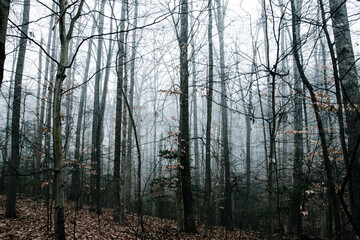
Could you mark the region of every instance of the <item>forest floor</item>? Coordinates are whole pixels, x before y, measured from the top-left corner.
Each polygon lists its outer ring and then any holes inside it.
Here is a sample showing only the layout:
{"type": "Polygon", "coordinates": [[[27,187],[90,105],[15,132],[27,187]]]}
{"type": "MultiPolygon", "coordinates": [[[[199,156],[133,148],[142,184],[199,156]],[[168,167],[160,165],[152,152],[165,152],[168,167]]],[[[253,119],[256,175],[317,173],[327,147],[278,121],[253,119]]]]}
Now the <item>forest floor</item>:
{"type": "MultiPolygon", "coordinates": [[[[68,201],[65,206],[65,216],[66,218],[65,227],[67,239],[165,239],[201,239],[200,234],[179,233],[176,229],[176,222],[172,220],[162,219],[148,216],[144,216],[144,225],[145,231],[141,233],[137,215],[135,214],[126,214],[126,225],[120,225],[112,221],[112,209],[107,208],[103,208],[103,214],[99,215],[93,212],[90,212],[88,206],[76,211],[74,203],[68,201]]],[[[36,200],[29,198],[18,198],[17,203],[17,212],[18,218],[8,219],[4,217],[6,201],[6,197],[0,194],[0,239],[4,240],[9,239],[53,239],[54,237],[52,228],[48,230],[48,216],[44,200],[36,200]]],[[[256,232],[246,232],[238,230],[234,231],[226,231],[220,227],[215,227],[208,233],[208,237],[202,239],[242,239],[247,240],[266,239],[266,235],[256,232]]],[[[290,237],[282,236],[278,236],[274,239],[296,239],[290,237]]],[[[53,215],[49,218],[53,220],[53,215]]]]}

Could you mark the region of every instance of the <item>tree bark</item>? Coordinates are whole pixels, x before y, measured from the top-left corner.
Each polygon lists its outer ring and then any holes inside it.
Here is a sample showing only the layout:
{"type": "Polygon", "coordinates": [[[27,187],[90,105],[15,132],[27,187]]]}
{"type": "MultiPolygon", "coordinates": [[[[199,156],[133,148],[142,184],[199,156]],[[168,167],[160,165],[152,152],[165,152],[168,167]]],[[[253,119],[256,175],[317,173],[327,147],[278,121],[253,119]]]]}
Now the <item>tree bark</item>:
{"type": "MultiPolygon", "coordinates": [[[[127,149],[126,168],[125,183],[126,181],[125,190],[125,202],[131,203],[131,197],[132,175],[132,152],[133,144],[132,146],[133,138],[133,132],[130,130],[134,127],[133,125],[133,121],[129,121],[129,129],[127,143],[127,149]]],[[[137,31],[135,29],[132,33],[131,59],[130,60],[130,78],[129,101],[129,116],[133,116],[134,95],[135,77],[136,73],[135,71],[136,49],[136,35],[137,31]]],[[[137,28],[138,8],[138,0],[135,0],[134,19],[132,27],[137,28]]],[[[137,164],[141,165],[141,161],[137,164]]],[[[140,197],[137,201],[141,201],[140,197]]],[[[138,167],[141,169],[141,166],[138,167]]]]}
{"type": "Polygon", "coordinates": [[[118,49],[117,70],[117,78],[116,109],[115,132],[115,141],[114,172],[114,204],[113,221],[118,222],[122,225],[124,222],[124,212],[120,210],[122,208],[120,200],[120,172],[121,138],[122,112],[122,91],[124,66],[124,39],[125,21],[125,17],[127,2],[126,0],[123,0],[121,9],[120,32],[118,39],[119,51],[118,49]]]}
{"type": "Polygon", "coordinates": [[[179,144],[180,166],[182,189],[182,193],[184,208],[184,230],[187,232],[197,232],[195,224],[194,214],[193,199],[191,185],[190,156],[189,131],[189,88],[188,84],[189,80],[188,65],[188,13],[188,0],[180,0],[180,22],[181,26],[179,39],[180,57],[180,107],[179,144]]]}
{"type": "Polygon", "coordinates": [[[355,59],[348,19],[346,1],[340,0],[330,0],[330,10],[332,22],[334,38],[334,43],[336,47],[337,62],[340,78],[340,85],[342,90],[348,134],[348,155],[352,163],[351,169],[348,162],[347,175],[349,175],[349,184],[350,202],[352,213],[356,228],[360,229],[360,148],[355,148],[360,131],[360,122],[359,107],[360,101],[359,80],[355,63],[355,59]]]}

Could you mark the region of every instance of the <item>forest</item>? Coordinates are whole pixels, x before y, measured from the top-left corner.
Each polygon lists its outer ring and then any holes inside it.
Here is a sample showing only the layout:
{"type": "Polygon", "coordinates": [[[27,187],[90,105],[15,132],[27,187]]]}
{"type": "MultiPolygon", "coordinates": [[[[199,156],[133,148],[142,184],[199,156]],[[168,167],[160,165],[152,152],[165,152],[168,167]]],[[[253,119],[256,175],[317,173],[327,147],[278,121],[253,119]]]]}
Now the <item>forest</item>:
{"type": "Polygon", "coordinates": [[[360,64],[360,2],[354,0],[154,0],[0,0],[0,239],[304,239],[360,239],[360,64]]]}

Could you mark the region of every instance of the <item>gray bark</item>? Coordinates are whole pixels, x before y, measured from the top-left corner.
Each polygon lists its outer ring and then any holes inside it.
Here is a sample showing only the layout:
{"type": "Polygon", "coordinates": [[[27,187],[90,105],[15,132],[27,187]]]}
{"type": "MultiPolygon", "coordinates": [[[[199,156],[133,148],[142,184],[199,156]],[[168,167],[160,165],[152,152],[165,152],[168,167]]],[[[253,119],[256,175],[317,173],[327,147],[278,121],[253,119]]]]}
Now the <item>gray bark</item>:
{"type": "MultiPolygon", "coordinates": [[[[129,129],[127,143],[127,152],[126,163],[125,183],[126,181],[125,188],[125,202],[131,203],[131,197],[132,175],[132,152],[133,132],[130,130],[134,127],[132,121],[129,121],[129,129]]],[[[135,71],[136,49],[136,35],[137,31],[135,29],[132,33],[131,59],[130,60],[130,78],[129,101],[129,115],[131,116],[133,115],[134,95],[135,75],[136,75],[135,71]]],[[[135,5],[133,27],[135,28],[137,27],[138,9],[138,0],[135,0],[135,5]]],[[[141,201],[140,197],[137,201],[141,201]]],[[[141,170],[141,165],[140,168],[141,170]]]]}
{"type": "Polygon", "coordinates": [[[348,136],[348,155],[350,160],[347,164],[347,174],[349,177],[349,183],[350,203],[353,217],[355,221],[355,227],[360,230],[360,158],[360,149],[356,147],[360,133],[360,123],[359,106],[360,102],[359,81],[355,63],[355,59],[348,19],[346,1],[340,0],[329,0],[334,38],[334,43],[336,47],[337,64],[339,69],[340,85],[342,90],[345,112],[348,136]]]}
{"type": "Polygon", "coordinates": [[[120,29],[120,33],[118,37],[118,44],[119,46],[117,64],[117,86],[116,109],[115,132],[115,141],[114,172],[114,204],[113,221],[118,222],[122,225],[124,222],[124,211],[121,211],[122,208],[120,200],[120,165],[121,143],[121,136],[122,114],[122,91],[124,66],[124,37],[125,21],[125,17],[127,2],[126,0],[123,0],[121,10],[120,29]]]}

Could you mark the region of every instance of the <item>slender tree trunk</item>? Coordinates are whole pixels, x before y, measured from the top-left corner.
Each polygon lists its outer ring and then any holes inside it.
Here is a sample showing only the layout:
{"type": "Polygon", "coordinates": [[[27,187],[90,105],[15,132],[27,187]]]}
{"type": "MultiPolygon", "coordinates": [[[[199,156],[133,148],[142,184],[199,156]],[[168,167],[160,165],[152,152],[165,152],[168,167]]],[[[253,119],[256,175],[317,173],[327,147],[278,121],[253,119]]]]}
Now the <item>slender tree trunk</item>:
{"type": "Polygon", "coordinates": [[[181,93],[180,98],[180,107],[179,146],[180,166],[182,189],[182,193],[184,208],[184,230],[187,232],[196,232],[195,220],[194,216],[193,197],[191,186],[190,156],[189,131],[189,94],[188,83],[189,81],[188,64],[188,0],[180,0],[180,21],[181,27],[179,39],[180,55],[180,89],[181,93]]]}
{"type": "Polygon", "coordinates": [[[55,81],[54,93],[53,108],[53,144],[54,152],[53,150],[54,168],[55,210],[54,219],[55,227],[54,225],[55,238],[56,240],[65,239],[65,231],[64,200],[64,188],[63,173],[62,128],[61,102],[63,82],[66,77],[65,72],[68,64],[69,42],[71,39],[75,22],[80,16],[84,0],[80,2],[75,16],[71,20],[68,33],[66,29],[67,2],[59,0],[60,11],[59,28],[59,34],[61,46],[61,53],[56,76],[55,81]]]}
{"type": "MultiPolygon", "coordinates": [[[[191,32],[192,37],[191,46],[192,53],[191,57],[192,69],[192,82],[193,88],[192,86],[193,91],[192,96],[193,102],[192,100],[193,114],[193,129],[194,149],[194,154],[195,168],[194,172],[195,176],[195,184],[199,189],[200,185],[199,158],[199,152],[198,119],[198,111],[197,88],[197,74],[196,65],[195,38],[196,40],[195,33],[193,27],[193,19],[191,16],[190,21],[190,25],[192,29],[191,32]]],[[[196,193],[195,206],[195,211],[196,219],[200,218],[199,217],[200,205],[199,193],[196,193]]],[[[193,7],[194,3],[191,3],[191,11],[193,11],[193,7]]]]}
{"type": "Polygon", "coordinates": [[[213,70],[214,66],[213,61],[213,52],[212,29],[212,1],[208,0],[208,15],[209,13],[208,20],[208,38],[209,60],[208,80],[207,101],[207,105],[206,134],[206,147],[205,178],[204,203],[204,227],[203,231],[202,236],[205,236],[208,229],[211,226],[212,222],[211,195],[212,197],[211,180],[211,129],[212,115],[213,81],[213,74],[214,76],[213,70]]]}
{"type": "MultiPolygon", "coordinates": [[[[73,167],[71,186],[69,199],[74,201],[78,203],[80,195],[80,165],[82,162],[80,161],[82,153],[81,148],[81,135],[83,126],[82,121],[83,123],[84,111],[85,107],[84,107],[87,94],[87,83],[91,59],[92,49],[93,45],[93,41],[91,38],[88,43],[88,48],[87,52],[86,63],[83,78],[84,83],[81,88],[80,103],[79,103],[77,123],[76,126],[75,143],[75,147],[73,167]]],[[[94,35],[95,31],[95,22],[93,22],[92,28],[91,35],[94,35]]]]}
{"type": "MultiPolygon", "coordinates": [[[[16,198],[18,179],[18,174],[21,156],[20,155],[20,123],[21,101],[21,97],[22,81],[23,73],[27,41],[26,36],[23,36],[20,41],[19,54],[17,59],[17,63],[15,77],[14,90],[13,105],[11,137],[12,137],[11,144],[11,158],[9,163],[10,169],[9,183],[7,187],[7,191],[6,210],[5,217],[16,217],[16,198]]],[[[22,25],[21,30],[27,36],[29,25],[30,0],[25,0],[23,7],[22,25]]]]}
{"type": "Polygon", "coordinates": [[[4,0],[0,2],[0,89],[1,89],[3,77],[4,65],[5,60],[6,56],[5,51],[5,45],[7,26],[8,19],[10,4],[11,0],[4,0]]]}
{"type": "MultiPolygon", "coordinates": [[[[35,141],[34,160],[35,169],[34,182],[33,191],[34,195],[39,195],[41,190],[40,179],[40,171],[42,144],[41,145],[42,139],[42,133],[43,125],[42,127],[43,118],[41,118],[40,111],[40,98],[41,92],[42,70],[42,51],[43,50],[39,49],[39,52],[38,79],[37,99],[36,106],[36,119],[35,136],[34,143],[35,141]]],[[[42,39],[41,41],[41,46],[42,44],[42,39]]]]}

